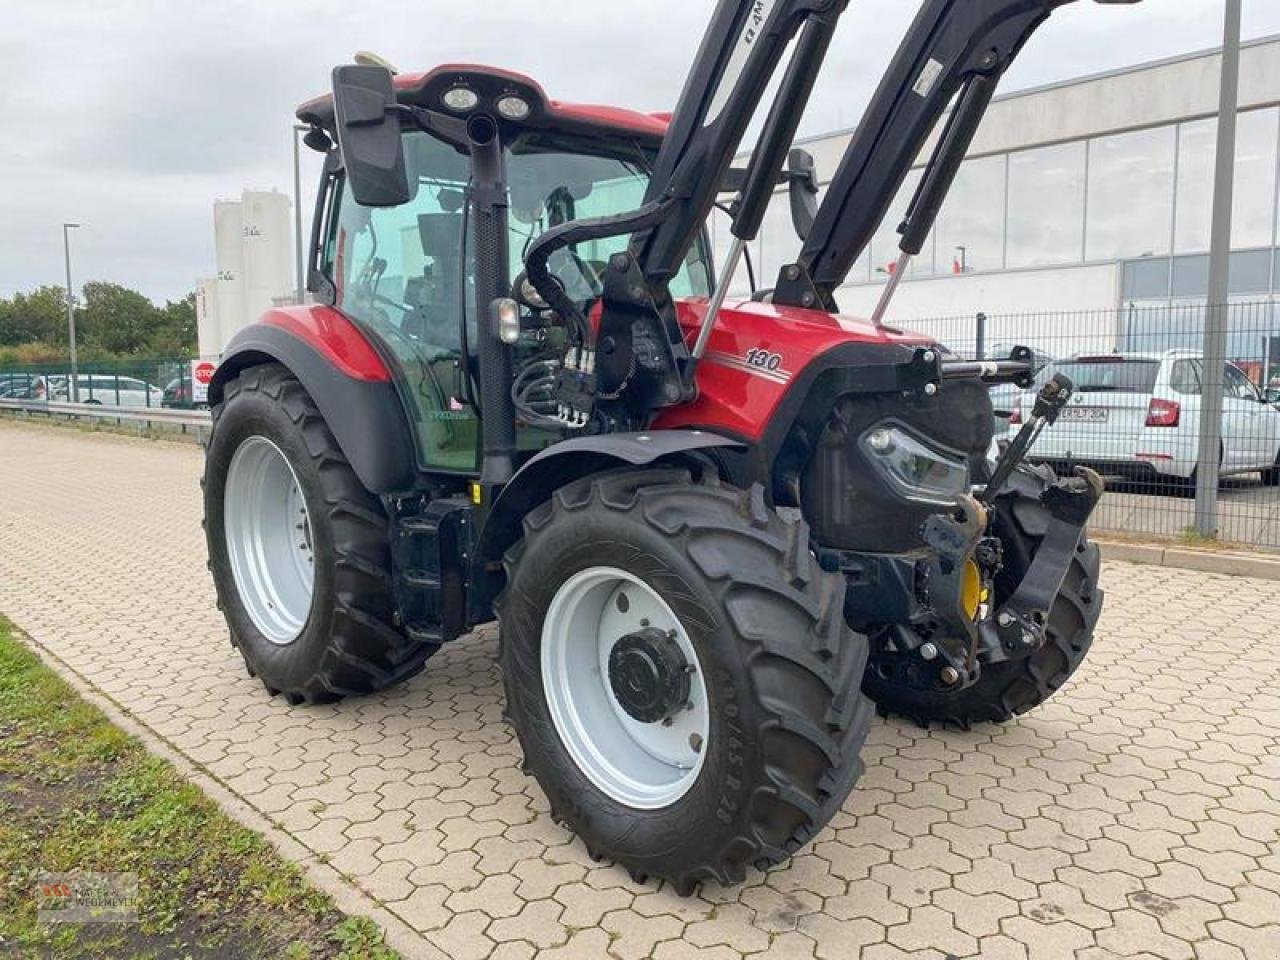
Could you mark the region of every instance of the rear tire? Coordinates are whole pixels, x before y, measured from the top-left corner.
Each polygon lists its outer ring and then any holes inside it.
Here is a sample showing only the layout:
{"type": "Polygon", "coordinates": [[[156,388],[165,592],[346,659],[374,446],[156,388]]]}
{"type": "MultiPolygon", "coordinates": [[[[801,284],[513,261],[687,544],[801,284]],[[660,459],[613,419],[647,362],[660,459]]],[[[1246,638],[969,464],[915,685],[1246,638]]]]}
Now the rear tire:
{"type": "MultiPolygon", "coordinates": [[[[379,499],[363,488],[309,394],[284,366],[269,364],[248,369],[226,385],[224,401],[214,407],[204,475],[205,525],[213,583],[234,644],[243,656],[250,674],[259,677],[270,694],[282,693],[290,703],[319,703],[382,690],[418,673],[437,646],[412,642],[396,627],[387,519],[379,499]],[[302,601],[297,630],[265,620],[261,602],[242,565],[234,569],[228,538],[228,480],[237,451],[271,446],[284,457],[305,507],[314,570],[309,602],[302,601]]],[[[233,490],[240,515],[246,513],[243,489],[233,490]]],[[[245,526],[232,512],[231,535],[245,526]]],[[[263,513],[272,508],[264,499],[263,513]]]]}
{"type": "MultiPolygon", "coordinates": [[[[866,640],[843,622],[844,579],[820,570],[810,553],[808,527],[800,518],[783,518],[766,506],[760,486],[742,492],[708,478],[695,484],[685,470],[655,469],[605,473],[569,484],[524,519],[524,539],[506,555],[508,585],[498,602],[502,665],[509,715],[523,748],[525,769],[535,777],[549,800],[552,816],[579,835],[594,858],[610,858],[628,868],[635,878],[666,878],[680,894],[690,894],[703,879],[726,884],[742,882],[750,865],[765,868],[786,859],[810,840],[838,810],[863,769],[859,754],[873,711],[858,687],[866,660],[866,640]],[[564,643],[548,616],[575,578],[602,568],[616,568],[663,600],[696,653],[696,672],[705,682],[709,726],[696,776],[673,800],[641,807],[622,802],[578,763],[555,719],[544,674],[543,643],[564,643]]],[[[600,668],[581,670],[581,699],[600,695],[587,685],[612,683],[600,668]]],[[[611,642],[600,613],[601,643],[611,642]]],[[[628,610],[635,601],[617,602],[617,610],[628,610]]]]}
{"type": "MultiPolygon", "coordinates": [[[[1058,691],[1082,663],[1092,643],[1094,630],[1102,608],[1103,592],[1098,586],[1101,552],[1084,535],[1077,547],[1060,591],[1049,612],[1044,646],[1026,658],[983,665],[978,682],[953,694],[886,682],[876,670],[874,654],[863,688],[883,712],[901,714],[924,724],[936,720],[964,726],[979,722],[1003,722],[1034,709],[1058,691]]],[[[991,527],[1003,544],[1005,566],[996,577],[996,597],[1010,596],[1028,569],[1048,525],[1049,516],[1039,497],[1055,478],[1049,467],[1023,467],[1016,471],[996,501],[991,527]]]]}
{"type": "Polygon", "coordinates": [[[1261,471],[1261,480],[1264,485],[1270,487],[1280,487],[1280,453],[1277,453],[1275,464],[1271,468],[1261,471]]]}

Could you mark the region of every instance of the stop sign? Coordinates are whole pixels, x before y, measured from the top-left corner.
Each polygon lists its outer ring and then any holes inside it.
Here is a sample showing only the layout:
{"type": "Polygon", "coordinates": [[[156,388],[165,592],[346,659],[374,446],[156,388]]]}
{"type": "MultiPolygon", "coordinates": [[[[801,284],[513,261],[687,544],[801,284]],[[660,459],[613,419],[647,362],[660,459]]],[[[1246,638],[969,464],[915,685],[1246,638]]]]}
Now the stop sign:
{"type": "Polygon", "coordinates": [[[196,382],[202,385],[207,386],[211,381],[216,369],[216,365],[208,361],[202,361],[195,365],[193,371],[193,376],[196,382]]]}

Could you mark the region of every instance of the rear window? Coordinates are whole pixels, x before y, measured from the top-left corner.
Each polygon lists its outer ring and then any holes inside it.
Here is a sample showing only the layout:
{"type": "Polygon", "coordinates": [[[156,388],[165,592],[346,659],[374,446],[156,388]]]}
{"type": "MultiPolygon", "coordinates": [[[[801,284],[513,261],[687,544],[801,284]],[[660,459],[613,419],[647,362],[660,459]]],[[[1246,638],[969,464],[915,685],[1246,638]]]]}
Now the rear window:
{"type": "Polygon", "coordinates": [[[1078,392],[1118,392],[1151,393],[1155,385],[1160,365],[1159,360],[1145,360],[1113,358],[1085,359],[1061,362],[1052,365],[1054,371],[1069,377],[1078,392]]]}

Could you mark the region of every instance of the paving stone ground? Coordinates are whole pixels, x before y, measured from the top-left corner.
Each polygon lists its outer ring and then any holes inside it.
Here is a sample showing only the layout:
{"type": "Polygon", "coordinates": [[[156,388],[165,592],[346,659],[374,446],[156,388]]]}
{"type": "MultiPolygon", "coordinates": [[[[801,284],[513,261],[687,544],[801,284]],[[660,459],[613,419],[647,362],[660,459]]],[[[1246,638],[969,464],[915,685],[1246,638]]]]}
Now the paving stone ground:
{"type": "Polygon", "coordinates": [[[585,957],[730,960],[745,957],[887,960],[891,958],[1277,960],[1280,953],[1280,584],[1112,562],[1104,571],[1107,605],[1092,654],[1073,682],[1043,709],[1003,727],[925,731],[901,720],[876,721],[866,748],[867,774],[831,827],[789,864],[732,889],[705,889],[694,899],[632,883],[623,869],[591,862],[580,843],[550,821],[540,790],[518,771],[519,749],[501,720],[492,628],[447,647],[414,681],[381,696],[317,708],[293,708],[266,696],[229,645],[204,566],[198,482],[202,454],[191,447],[0,422],[0,608],[101,697],[108,698],[216,780],[271,824],[276,839],[328,862],[365,898],[398,918],[396,944],[409,953],[462,960],[585,957]]]}

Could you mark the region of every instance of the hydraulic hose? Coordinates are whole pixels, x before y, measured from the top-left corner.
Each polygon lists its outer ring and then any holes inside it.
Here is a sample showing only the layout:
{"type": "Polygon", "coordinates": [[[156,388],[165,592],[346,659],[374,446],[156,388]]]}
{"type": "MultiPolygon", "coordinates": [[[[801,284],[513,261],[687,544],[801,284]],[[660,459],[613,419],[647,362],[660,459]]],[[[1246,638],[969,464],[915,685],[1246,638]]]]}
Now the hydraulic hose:
{"type": "Polygon", "coordinates": [[[547,304],[569,324],[572,343],[589,349],[594,339],[587,319],[575,301],[570,298],[549,268],[549,258],[556,251],[578,243],[650,229],[663,221],[675,207],[674,198],[665,198],[647,203],[633,211],[613,216],[586,219],[564,223],[542,234],[529,247],[525,260],[527,278],[547,304]]]}

